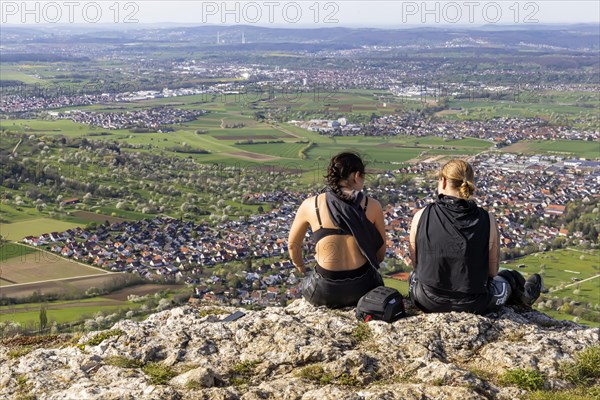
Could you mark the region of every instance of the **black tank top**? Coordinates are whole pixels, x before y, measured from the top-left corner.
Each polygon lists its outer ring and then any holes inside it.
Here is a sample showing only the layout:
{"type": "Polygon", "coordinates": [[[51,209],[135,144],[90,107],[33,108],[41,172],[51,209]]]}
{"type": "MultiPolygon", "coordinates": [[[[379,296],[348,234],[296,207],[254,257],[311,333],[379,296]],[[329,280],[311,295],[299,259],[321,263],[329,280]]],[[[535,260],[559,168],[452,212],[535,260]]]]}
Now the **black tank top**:
{"type": "MultiPolygon", "coordinates": [[[[318,242],[325,237],[333,235],[352,235],[351,231],[346,231],[340,228],[323,228],[319,209],[318,204],[318,194],[315,198],[315,211],[318,219],[319,225],[319,229],[313,232],[313,239],[316,244],[318,242]]],[[[365,204],[363,209],[366,214],[368,203],[368,197],[365,198],[365,204]]]]}
{"type": "Polygon", "coordinates": [[[450,196],[440,195],[435,203],[430,204],[424,210],[418,223],[416,239],[417,263],[416,273],[419,281],[441,295],[445,293],[458,292],[468,294],[478,294],[487,292],[490,221],[488,213],[473,202],[450,196]]]}

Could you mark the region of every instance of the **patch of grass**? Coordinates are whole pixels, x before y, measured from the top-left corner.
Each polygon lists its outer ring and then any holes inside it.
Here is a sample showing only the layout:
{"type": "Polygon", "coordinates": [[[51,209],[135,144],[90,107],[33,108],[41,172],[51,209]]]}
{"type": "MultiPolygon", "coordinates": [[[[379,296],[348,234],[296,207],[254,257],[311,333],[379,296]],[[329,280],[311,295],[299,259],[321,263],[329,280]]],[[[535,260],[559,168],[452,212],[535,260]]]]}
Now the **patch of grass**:
{"type": "Polygon", "coordinates": [[[1,343],[6,346],[32,346],[47,345],[51,343],[55,342],[59,340],[59,335],[41,335],[39,336],[17,336],[10,338],[4,339],[1,343]]]}
{"type": "Polygon", "coordinates": [[[390,278],[384,278],[384,280],[385,286],[394,288],[397,289],[406,299],[408,296],[408,282],[390,278]]]}
{"type": "Polygon", "coordinates": [[[339,385],[350,386],[356,386],[360,385],[360,383],[355,376],[343,373],[340,377],[338,377],[336,381],[339,385]]]}
{"type": "Polygon", "coordinates": [[[156,362],[150,362],[142,367],[142,371],[150,378],[150,382],[155,385],[164,385],[168,383],[170,379],[176,376],[176,373],[169,367],[163,364],[156,362]]]}
{"type": "Polygon", "coordinates": [[[295,374],[302,379],[324,385],[331,383],[346,386],[358,386],[361,384],[357,377],[349,374],[343,373],[339,377],[335,378],[320,365],[311,365],[303,368],[295,374]]]}
{"type": "Polygon", "coordinates": [[[505,386],[516,386],[522,389],[528,390],[530,391],[543,389],[545,381],[543,374],[536,370],[516,368],[518,369],[511,369],[506,371],[500,376],[499,383],[505,386]]]}
{"type": "Polygon", "coordinates": [[[578,353],[575,357],[575,361],[561,364],[560,369],[561,376],[568,381],[579,386],[590,385],[600,379],[600,346],[596,345],[588,348],[578,353]]]}
{"type": "Polygon", "coordinates": [[[30,393],[32,386],[25,375],[20,374],[16,376],[16,382],[18,386],[17,390],[13,398],[16,400],[35,400],[36,396],[30,393]]]}
{"type": "Polygon", "coordinates": [[[104,359],[105,364],[114,366],[122,368],[141,368],[144,364],[138,360],[132,359],[122,356],[109,356],[104,359]]]}
{"type": "Polygon", "coordinates": [[[105,331],[100,333],[96,335],[91,339],[86,342],[85,345],[96,346],[94,345],[99,345],[103,341],[111,337],[115,336],[119,336],[123,334],[124,333],[122,330],[118,329],[114,329],[114,330],[105,331]]]}
{"type": "Polygon", "coordinates": [[[474,375],[480,379],[487,381],[492,380],[494,377],[493,373],[490,372],[482,369],[476,368],[472,368],[468,369],[470,373],[474,375]]]}
{"type": "Polygon", "coordinates": [[[231,370],[231,372],[237,374],[246,376],[253,375],[256,367],[260,362],[259,360],[252,360],[250,361],[242,361],[238,363],[234,364],[234,365],[231,370]]]}
{"type": "Polygon", "coordinates": [[[431,384],[434,386],[443,386],[445,382],[446,381],[442,378],[437,378],[433,380],[432,379],[431,384]]]}
{"type": "Polygon", "coordinates": [[[301,378],[310,381],[317,382],[323,385],[329,384],[333,379],[331,375],[325,371],[323,367],[319,365],[311,365],[301,369],[297,374],[301,378]]]}
{"type": "Polygon", "coordinates": [[[524,337],[524,333],[520,331],[515,331],[508,333],[505,338],[510,342],[522,342],[524,337]]]}
{"type": "Polygon", "coordinates": [[[360,343],[369,339],[372,337],[372,333],[367,323],[361,322],[359,322],[356,327],[352,330],[351,335],[352,338],[358,343],[360,343]]]}
{"type": "Polygon", "coordinates": [[[235,386],[240,386],[248,383],[251,377],[254,376],[256,367],[260,362],[259,360],[248,360],[239,362],[233,365],[229,372],[232,376],[230,380],[231,384],[235,386]]]}
{"type": "Polygon", "coordinates": [[[18,375],[16,378],[17,385],[19,386],[19,389],[26,387],[28,381],[26,376],[24,375],[18,375]]]}
{"type": "Polygon", "coordinates": [[[196,390],[201,389],[203,388],[199,381],[193,380],[191,380],[186,383],[185,388],[189,390],[196,390]]]}
{"type": "Polygon", "coordinates": [[[245,385],[249,383],[249,379],[248,378],[238,377],[237,376],[231,378],[230,383],[234,386],[240,386],[245,385]]]}
{"type": "Polygon", "coordinates": [[[83,335],[83,333],[81,332],[78,332],[74,333],[68,343],[69,345],[73,346],[77,346],[79,341],[83,335]]]}
{"type": "Polygon", "coordinates": [[[29,346],[25,346],[13,349],[12,349],[7,352],[8,357],[12,359],[20,358],[21,357],[33,351],[33,347],[29,346]]]}
{"type": "Polygon", "coordinates": [[[16,394],[16,397],[15,395],[14,400],[37,400],[37,397],[33,394],[27,393],[29,394],[16,394]]]}
{"type": "Polygon", "coordinates": [[[583,400],[600,399],[600,386],[598,385],[588,388],[584,388],[582,387],[575,389],[559,391],[540,391],[532,392],[527,398],[527,400],[583,400]]]}

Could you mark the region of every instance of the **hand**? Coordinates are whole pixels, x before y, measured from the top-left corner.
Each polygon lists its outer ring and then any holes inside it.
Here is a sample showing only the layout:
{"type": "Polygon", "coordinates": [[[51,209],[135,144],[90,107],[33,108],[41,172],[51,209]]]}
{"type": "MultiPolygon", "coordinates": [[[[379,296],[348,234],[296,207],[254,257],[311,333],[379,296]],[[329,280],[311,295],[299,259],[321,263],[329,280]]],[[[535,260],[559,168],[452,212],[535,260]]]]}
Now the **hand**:
{"type": "Polygon", "coordinates": [[[301,266],[296,265],[296,268],[300,273],[305,274],[306,270],[306,266],[305,265],[301,265],[301,266]]]}

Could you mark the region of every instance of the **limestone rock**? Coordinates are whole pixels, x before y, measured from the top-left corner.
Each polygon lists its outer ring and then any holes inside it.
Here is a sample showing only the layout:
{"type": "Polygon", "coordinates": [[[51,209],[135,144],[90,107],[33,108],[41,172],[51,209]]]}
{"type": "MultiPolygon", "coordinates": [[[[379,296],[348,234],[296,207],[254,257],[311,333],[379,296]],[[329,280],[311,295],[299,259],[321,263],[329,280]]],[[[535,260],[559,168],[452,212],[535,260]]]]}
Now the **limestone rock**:
{"type": "Polygon", "coordinates": [[[233,313],[236,309],[186,306],[157,313],[140,322],[125,320],[116,323],[97,345],[88,343],[100,333],[91,332],[81,337],[78,343],[37,349],[19,357],[8,357],[9,346],[0,345],[0,398],[12,398],[29,393],[39,399],[169,399],[244,400],[267,399],[309,400],[480,399],[504,399],[523,398],[525,391],[516,387],[499,385],[496,377],[508,369],[522,368],[536,370],[544,374],[546,389],[564,388],[570,385],[560,377],[558,369],[561,362],[573,360],[574,354],[599,342],[600,330],[553,319],[534,311],[519,313],[509,307],[492,316],[481,316],[465,313],[425,314],[410,316],[391,324],[375,320],[365,324],[357,322],[352,310],[342,311],[314,307],[301,299],[286,307],[247,312],[246,316],[231,322],[222,322],[222,312],[233,313]]]}

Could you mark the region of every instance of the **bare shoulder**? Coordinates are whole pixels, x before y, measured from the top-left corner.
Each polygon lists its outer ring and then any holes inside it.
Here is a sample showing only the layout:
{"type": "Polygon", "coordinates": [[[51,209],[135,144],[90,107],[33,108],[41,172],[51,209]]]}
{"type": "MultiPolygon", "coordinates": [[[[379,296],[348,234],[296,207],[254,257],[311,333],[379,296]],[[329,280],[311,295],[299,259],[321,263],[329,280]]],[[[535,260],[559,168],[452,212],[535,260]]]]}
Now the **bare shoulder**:
{"type": "Polygon", "coordinates": [[[368,200],[367,209],[368,210],[372,208],[373,210],[378,211],[382,210],[382,208],[381,203],[377,200],[371,197],[367,197],[368,200]]]}
{"type": "Polygon", "coordinates": [[[310,208],[314,208],[315,200],[316,196],[313,196],[306,198],[302,203],[298,209],[298,213],[302,212],[306,212],[306,210],[310,208]]]}
{"type": "Polygon", "coordinates": [[[422,208],[418,210],[413,217],[413,219],[420,219],[420,218],[423,213],[425,209],[426,208],[422,208]]]}
{"type": "Polygon", "coordinates": [[[416,227],[423,213],[424,209],[425,208],[422,208],[415,213],[413,217],[411,226],[416,227]]]}

